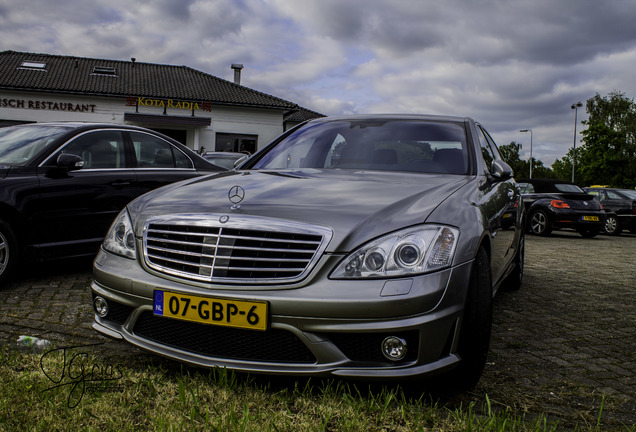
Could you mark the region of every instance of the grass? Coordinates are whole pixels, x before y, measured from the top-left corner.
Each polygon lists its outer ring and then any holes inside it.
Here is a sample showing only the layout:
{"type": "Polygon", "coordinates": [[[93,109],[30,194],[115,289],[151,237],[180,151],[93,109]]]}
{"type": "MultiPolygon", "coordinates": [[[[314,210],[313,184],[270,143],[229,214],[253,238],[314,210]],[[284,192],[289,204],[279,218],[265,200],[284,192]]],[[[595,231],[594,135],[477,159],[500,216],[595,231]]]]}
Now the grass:
{"type": "MultiPolygon", "coordinates": [[[[487,396],[483,406],[471,403],[452,406],[427,394],[411,394],[397,386],[372,386],[339,380],[285,379],[254,377],[236,374],[222,369],[196,369],[169,362],[119,363],[118,358],[107,358],[88,347],[53,351],[43,354],[20,351],[4,347],[0,352],[0,375],[4,380],[0,393],[0,430],[48,431],[53,430],[126,431],[148,430],[153,431],[400,431],[562,431],[558,422],[548,421],[545,415],[527,416],[513,412],[509,407],[496,407],[487,396]]],[[[603,431],[603,399],[595,425],[574,426],[574,431],[603,431]]],[[[615,430],[636,431],[633,426],[615,430]]]]}

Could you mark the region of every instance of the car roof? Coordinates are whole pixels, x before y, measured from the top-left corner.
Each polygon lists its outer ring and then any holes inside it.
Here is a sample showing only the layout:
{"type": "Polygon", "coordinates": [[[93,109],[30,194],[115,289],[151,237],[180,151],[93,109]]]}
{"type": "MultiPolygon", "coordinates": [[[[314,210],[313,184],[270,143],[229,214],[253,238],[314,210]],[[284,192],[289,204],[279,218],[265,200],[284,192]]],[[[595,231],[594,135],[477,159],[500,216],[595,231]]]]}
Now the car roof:
{"type": "Polygon", "coordinates": [[[14,126],[19,127],[33,127],[58,126],[74,128],[122,128],[140,130],[148,130],[150,129],[132,125],[110,123],[98,122],[82,122],[72,121],[66,122],[61,121],[57,122],[47,122],[27,123],[14,126]]]}
{"type": "Polygon", "coordinates": [[[233,152],[214,152],[210,151],[212,152],[207,152],[203,153],[203,156],[225,156],[229,157],[242,156],[246,156],[246,154],[245,153],[233,152]]]}
{"type": "Polygon", "coordinates": [[[312,123],[348,120],[415,120],[426,121],[449,122],[464,122],[468,120],[473,121],[471,118],[458,116],[437,115],[417,114],[358,114],[354,115],[334,116],[318,118],[309,121],[312,123]]]}
{"type": "Polygon", "coordinates": [[[545,193],[552,192],[561,193],[563,192],[554,186],[558,184],[572,185],[581,188],[577,184],[567,181],[557,179],[539,178],[534,178],[532,179],[521,179],[517,180],[517,183],[527,183],[532,185],[537,193],[545,193]]]}

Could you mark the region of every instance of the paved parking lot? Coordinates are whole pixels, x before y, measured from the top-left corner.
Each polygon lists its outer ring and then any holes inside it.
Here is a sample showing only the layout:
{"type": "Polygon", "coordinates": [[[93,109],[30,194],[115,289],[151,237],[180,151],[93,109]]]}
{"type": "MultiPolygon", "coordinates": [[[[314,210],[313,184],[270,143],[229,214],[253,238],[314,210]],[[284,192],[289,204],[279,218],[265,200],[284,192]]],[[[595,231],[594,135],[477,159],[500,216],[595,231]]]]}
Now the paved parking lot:
{"type": "MultiPolygon", "coordinates": [[[[526,249],[526,270],[524,283],[520,291],[500,293],[495,302],[495,322],[487,368],[477,388],[450,403],[482,402],[486,393],[495,408],[511,407],[516,413],[544,413],[561,424],[595,425],[599,411],[603,405],[603,424],[612,427],[636,424],[636,285],[634,277],[636,273],[636,235],[626,234],[619,237],[600,236],[587,240],[572,232],[558,232],[548,238],[528,237],[526,249]]],[[[99,349],[125,357],[138,355],[139,351],[127,345],[104,338],[91,329],[92,312],[90,299],[91,261],[77,261],[38,267],[25,273],[20,279],[0,289],[0,344],[15,345],[19,335],[30,335],[66,343],[104,343],[99,349]]]]}

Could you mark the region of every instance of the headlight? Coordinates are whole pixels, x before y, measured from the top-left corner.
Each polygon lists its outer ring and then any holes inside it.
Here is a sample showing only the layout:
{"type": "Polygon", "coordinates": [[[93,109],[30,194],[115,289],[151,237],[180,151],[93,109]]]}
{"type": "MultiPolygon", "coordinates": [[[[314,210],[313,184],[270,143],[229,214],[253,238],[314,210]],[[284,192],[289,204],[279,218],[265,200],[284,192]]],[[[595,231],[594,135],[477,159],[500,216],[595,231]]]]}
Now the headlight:
{"type": "Polygon", "coordinates": [[[103,242],[103,248],[109,252],[129,258],[134,259],[136,258],[136,252],[135,239],[130,218],[127,209],[124,208],[111,226],[103,242]]]}
{"type": "Polygon", "coordinates": [[[375,278],[398,277],[419,274],[443,268],[451,265],[459,234],[459,230],[450,227],[437,225],[423,225],[416,227],[408,228],[382,237],[366,244],[347,256],[332,273],[331,277],[335,279],[358,278],[375,278]]]}

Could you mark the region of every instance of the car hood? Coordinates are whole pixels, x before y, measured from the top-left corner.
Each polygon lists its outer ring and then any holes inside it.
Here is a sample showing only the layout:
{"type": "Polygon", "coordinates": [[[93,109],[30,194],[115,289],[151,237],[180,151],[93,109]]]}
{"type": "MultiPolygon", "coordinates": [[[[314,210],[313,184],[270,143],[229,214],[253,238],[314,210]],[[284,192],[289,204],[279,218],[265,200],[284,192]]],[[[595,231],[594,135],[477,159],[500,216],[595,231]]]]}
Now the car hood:
{"type": "Polygon", "coordinates": [[[332,229],[333,237],[327,250],[333,252],[346,252],[368,240],[388,232],[407,226],[424,222],[434,209],[454,192],[471,180],[468,176],[410,173],[320,170],[258,171],[229,172],[174,184],[146,194],[129,205],[136,234],[141,235],[146,220],[154,216],[174,214],[188,214],[192,215],[213,214],[217,218],[221,215],[259,216],[326,226],[332,229]],[[244,199],[233,209],[228,194],[235,186],[240,186],[244,191],[244,199]]]}

